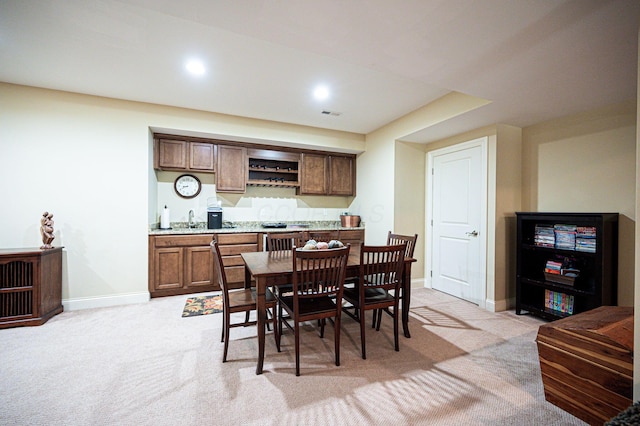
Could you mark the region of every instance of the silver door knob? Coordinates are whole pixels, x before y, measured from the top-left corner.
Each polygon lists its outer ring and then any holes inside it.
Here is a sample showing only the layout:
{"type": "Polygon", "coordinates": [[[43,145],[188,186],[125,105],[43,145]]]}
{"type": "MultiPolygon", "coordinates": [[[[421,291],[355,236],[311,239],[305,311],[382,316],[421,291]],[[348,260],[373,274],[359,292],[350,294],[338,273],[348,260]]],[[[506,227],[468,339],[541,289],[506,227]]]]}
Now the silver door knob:
{"type": "Polygon", "coordinates": [[[464,233],[468,236],[478,237],[476,236],[478,236],[478,232],[475,230],[471,232],[468,232],[464,233]]]}

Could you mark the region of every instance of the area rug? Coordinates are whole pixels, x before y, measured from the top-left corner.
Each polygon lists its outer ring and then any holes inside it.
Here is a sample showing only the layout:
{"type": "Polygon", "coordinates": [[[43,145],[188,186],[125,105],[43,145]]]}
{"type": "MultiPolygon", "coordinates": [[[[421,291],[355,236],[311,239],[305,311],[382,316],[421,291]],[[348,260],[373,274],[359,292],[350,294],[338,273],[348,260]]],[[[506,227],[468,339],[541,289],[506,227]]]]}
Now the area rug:
{"type": "Polygon", "coordinates": [[[194,296],[187,299],[183,310],[182,317],[188,317],[218,313],[223,311],[223,303],[220,295],[210,295],[206,296],[194,296]]]}

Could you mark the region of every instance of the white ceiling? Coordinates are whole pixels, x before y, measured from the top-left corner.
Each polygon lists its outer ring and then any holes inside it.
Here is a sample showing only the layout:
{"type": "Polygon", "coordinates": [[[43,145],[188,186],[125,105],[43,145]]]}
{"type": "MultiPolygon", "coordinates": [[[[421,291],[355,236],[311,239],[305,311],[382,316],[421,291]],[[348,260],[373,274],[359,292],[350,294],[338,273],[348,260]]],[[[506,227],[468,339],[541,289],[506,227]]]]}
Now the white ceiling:
{"type": "Polygon", "coordinates": [[[554,118],[636,98],[640,2],[633,0],[327,0],[321,2],[309,0],[0,0],[0,81],[339,130],[366,134],[454,90],[489,101],[486,105],[429,127],[403,139],[423,143],[486,125],[500,123],[523,127],[554,118]],[[208,69],[203,77],[193,78],[184,71],[184,62],[191,57],[200,57],[208,69]],[[310,93],[318,82],[329,86],[332,96],[324,102],[314,101],[310,93]],[[320,113],[324,110],[342,113],[338,116],[320,113]]]}

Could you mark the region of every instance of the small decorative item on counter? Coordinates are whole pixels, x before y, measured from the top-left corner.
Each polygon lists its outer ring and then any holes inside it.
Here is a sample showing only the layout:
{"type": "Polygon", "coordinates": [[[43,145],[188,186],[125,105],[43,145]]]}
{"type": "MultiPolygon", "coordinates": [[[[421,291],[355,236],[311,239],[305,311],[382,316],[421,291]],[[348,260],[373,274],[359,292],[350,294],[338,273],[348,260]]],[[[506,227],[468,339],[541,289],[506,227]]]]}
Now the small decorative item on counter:
{"type": "Polygon", "coordinates": [[[43,243],[43,245],[39,248],[44,249],[50,249],[54,247],[51,244],[55,237],[53,227],[54,223],[53,219],[53,214],[45,211],[42,216],[40,221],[41,223],[40,231],[43,243]]]}
{"type": "Polygon", "coordinates": [[[341,226],[344,227],[350,228],[351,227],[356,227],[360,226],[360,216],[356,215],[351,215],[347,213],[349,212],[345,212],[340,216],[341,222],[341,226]]]}
{"type": "Polygon", "coordinates": [[[328,242],[318,242],[312,239],[307,241],[302,249],[305,250],[315,250],[330,249],[344,247],[343,243],[337,240],[332,240],[328,242]]]}

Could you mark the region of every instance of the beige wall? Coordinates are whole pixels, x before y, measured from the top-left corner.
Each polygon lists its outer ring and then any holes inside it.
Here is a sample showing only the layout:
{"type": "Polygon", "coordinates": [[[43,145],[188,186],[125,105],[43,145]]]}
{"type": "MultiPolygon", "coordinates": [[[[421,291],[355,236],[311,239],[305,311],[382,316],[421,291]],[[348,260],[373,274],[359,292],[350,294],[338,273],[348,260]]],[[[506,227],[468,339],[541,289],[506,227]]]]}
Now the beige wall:
{"type": "Polygon", "coordinates": [[[633,306],[634,285],[635,243],[634,239],[636,218],[635,209],[636,175],[636,100],[599,109],[535,125],[523,130],[523,210],[535,211],[574,212],[620,212],[619,234],[618,305],[633,306]]]}
{"type": "Polygon", "coordinates": [[[521,191],[522,129],[513,126],[497,125],[496,143],[497,151],[496,155],[495,204],[496,213],[494,217],[495,229],[495,245],[494,249],[495,259],[493,270],[495,274],[495,286],[496,308],[500,310],[515,307],[516,249],[516,222],[515,211],[521,210],[521,191]]]}
{"type": "Polygon", "coordinates": [[[369,244],[384,244],[389,230],[400,233],[418,234],[419,238],[415,254],[418,260],[416,267],[412,269],[413,286],[423,286],[425,237],[424,220],[424,205],[425,159],[423,146],[400,142],[402,138],[426,127],[440,123],[455,116],[485,105],[488,101],[459,93],[452,92],[423,107],[384,126],[366,135],[366,151],[359,155],[357,165],[357,196],[352,204],[351,209],[361,215],[366,224],[365,235],[365,242],[369,244]]]}
{"type": "Polygon", "coordinates": [[[407,235],[418,234],[414,255],[417,261],[412,267],[412,278],[418,279],[424,277],[425,258],[424,251],[425,235],[424,231],[425,223],[425,182],[426,158],[424,154],[424,146],[398,141],[395,145],[394,203],[394,220],[393,229],[395,233],[407,235]]]}
{"type": "Polygon", "coordinates": [[[153,221],[158,200],[156,174],[151,171],[150,128],[270,143],[278,142],[284,146],[312,147],[356,153],[364,150],[364,135],[338,132],[169,107],[123,101],[0,83],[0,144],[2,151],[0,158],[0,198],[4,202],[0,214],[0,247],[40,247],[39,220],[45,210],[54,213],[55,246],[64,246],[63,301],[66,309],[138,302],[148,299],[147,239],[149,222],[153,221]]]}

